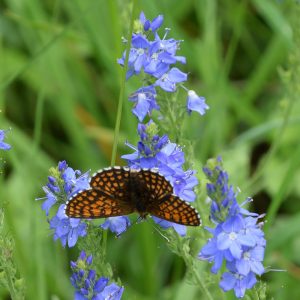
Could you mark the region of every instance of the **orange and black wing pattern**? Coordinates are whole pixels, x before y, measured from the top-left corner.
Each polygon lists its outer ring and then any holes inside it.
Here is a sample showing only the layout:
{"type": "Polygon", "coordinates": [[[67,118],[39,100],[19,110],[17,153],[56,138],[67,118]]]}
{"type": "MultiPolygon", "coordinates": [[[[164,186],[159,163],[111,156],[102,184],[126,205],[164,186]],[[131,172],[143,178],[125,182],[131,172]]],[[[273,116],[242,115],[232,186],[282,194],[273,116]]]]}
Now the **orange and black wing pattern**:
{"type": "Polygon", "coordinates": [[[128,189],[130,177],[130,169],[126,167],[114,167],[110,168],[103,169],[95,173],[92,177],[90,183],[91,188],[100,190],[111,197],[117,199],[117,201],[122,201],[126,202],[130,200],[129,189],[128,189]]]}
{"type": "Polygon", "coordinates": [[[71,218],[88,218],[88,219],[109,217],[126,215],[133,212],[133,208],[125,202],[117,199],[112,198],[108,195],[97,189],[87,189],[80,192],[76,194],[67,202],[65,210],[66,215],[71,218]]]}
{"type": "Polygon", "coordinates": [[[192,207],[189,203],[181,199],[177,196],[173,194],[173,188],[171,184],[164,176],[159,173],[157,169],[143,169],[138,172],[138,175],[137,175],[141,182],[143,182],[149,196],[147,208],[147,212],[152,215],[168,221],[184,225],[193,226],[198,226],[201,224],[199,215],[196,209],[192,207]]]}
{"type": "MultiPolygon", "coordinates": [[[[158,169],[152,168],[154,169],[142,169],[137,172],[137,176],[139,180],[144,186],[151,195],[151,198],[155,201],[156,201],[162,197],[167,194],[172,194],[173,192],[173,188],[169,181],[162,175],[158,173],[158,169]]],[[[151,201],[151,199],[148,200],[151,201]]]]}
{"type": "Polygon", "coordinates": [[[196,209],[192,207],[189,203],[172,194],[169,194],[164,197],[157,203],[153,203],[149,208],[149,213],[152,215],[168,221],[184,225],[191,226],[198,226],[201,224],[200,217],[196,209]]]}
{"type": "Polygon", "coordinates": [[[129,175],[130,171],[129,168],[114,167],[104,169],[97,172],[91,177],[90,184],[91,188],[86,190],[81,191],[75,195],[67,202],[65,210],[66,215],[73,218],[101,218],[126,215],[131,213],[135,210],[130,203],[130,197],[128,190],[129,175]]]}

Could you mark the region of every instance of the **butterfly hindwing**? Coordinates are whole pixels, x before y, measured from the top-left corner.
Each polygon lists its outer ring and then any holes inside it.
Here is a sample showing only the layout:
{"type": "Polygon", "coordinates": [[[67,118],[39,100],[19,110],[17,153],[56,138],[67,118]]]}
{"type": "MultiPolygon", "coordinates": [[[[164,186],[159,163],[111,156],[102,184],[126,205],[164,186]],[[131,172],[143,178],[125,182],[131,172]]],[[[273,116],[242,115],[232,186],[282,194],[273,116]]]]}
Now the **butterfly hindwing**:
{"type": "Polygon", "coordinates": [[[107,217],[120,216],[129,214],[133,212],[133,208],[125,202],[120,200],[111,198],[100,190],[94,189],[88,189],[80,192],[75,195],[67,202],[65,210],[66,215],[71,218],[102,218],[107,217]]]}
{"type": "Polygon", "coordinates": [[[198,213],[195,208],[194,208],[187,202],[181,199],[175,195],[169,194],[162,198],[160,202],[152,204],[148,212],[152,215],[168,221],[184,225],[195,226],[200,226],[200,218],[198,213]]]}

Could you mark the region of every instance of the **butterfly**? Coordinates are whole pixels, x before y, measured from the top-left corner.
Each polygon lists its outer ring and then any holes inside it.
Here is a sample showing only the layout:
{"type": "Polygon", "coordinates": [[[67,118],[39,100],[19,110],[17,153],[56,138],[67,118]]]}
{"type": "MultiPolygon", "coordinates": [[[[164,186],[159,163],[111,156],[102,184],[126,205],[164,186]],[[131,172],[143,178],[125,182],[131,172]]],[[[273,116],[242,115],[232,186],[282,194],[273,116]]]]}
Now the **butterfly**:
{"type": "Polygon", "coordinates": [[[91,177],[89,189],[80,191],[69,199],[65,207],[65,214],[71,218],[85,218],[89,219],[110,217],[126,215],[136,212],[144,219],[148,214],[168,221],[184,225],[193,226],[198,226],[201,224],[200,217],[196,209],[192,207],[189,203],[181,199],[173,193],[173,187],[165,177],[159,173],[157,168],[147,169],[132,169],[128,167],[119,167],[118,166],[103,169],[97,172],[91,177]]]}

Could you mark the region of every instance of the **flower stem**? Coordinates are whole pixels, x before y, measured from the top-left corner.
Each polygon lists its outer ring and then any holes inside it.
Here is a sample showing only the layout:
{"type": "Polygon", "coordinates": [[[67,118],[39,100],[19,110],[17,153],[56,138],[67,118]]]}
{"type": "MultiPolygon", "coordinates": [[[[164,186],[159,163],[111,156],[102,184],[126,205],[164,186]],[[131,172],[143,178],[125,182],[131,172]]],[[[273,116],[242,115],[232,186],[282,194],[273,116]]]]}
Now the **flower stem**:
{"type": "Polygon", "coordinates": [[[128,67],[129,51],[130,53],[131,43],[131,38],[133,30],[134,18],[135,18],[136,2],[138,0],[133,0],[132,12],[131,16],[130,27],[127,38],[128,43],[127,44],[126,51],[126,55],[125,59],[124,68],[122,69],[121,78],[120,90],[118,103],[117,114],[114,133],[114,139],[112,152],[111,161],[111,166],[115,165],[117,149],[118,141],[119,137],[120,127],[122,112],[123,104],[123,100],[125,97],[125,89],[126,75],[128,67]]]}
{"type": "Polygon", "coordinates": [[[213,300],[213,299],[210,293],[203,282],[200,276],[199,275],[199,274],[195,268],[193,268],[193,272],[197,281],[199,284],[203,292],[206,296],[206,299],[213,300]]]}
{"type": "MultiPolygon", "coordinates": [[[[123,100],[125,97],[125,89],[126,75],[128,67],[129,54],[131,46],[131,37],[132,35],[135,16],[135,11],[137,7],[136,2],[138,0],[133,0],[132,11],[131,15],[130,26],[127,38],[128,43],[127,44],[126,50],[126,54],[124,66],[122,70],[121,77],[120,91],[119,96],[116,120],[114,134],[114,139],[112,151],[111,162],[111,166],[114,166],[116,161],[117,148],[118,144],[120,128],[122,112],[123,104],[123,100]]],[[[107,255],[106,254],[107,234],[107,230],[103,230],[103,239],[102,243],[103,249],[103,256],[107,255]]]]}

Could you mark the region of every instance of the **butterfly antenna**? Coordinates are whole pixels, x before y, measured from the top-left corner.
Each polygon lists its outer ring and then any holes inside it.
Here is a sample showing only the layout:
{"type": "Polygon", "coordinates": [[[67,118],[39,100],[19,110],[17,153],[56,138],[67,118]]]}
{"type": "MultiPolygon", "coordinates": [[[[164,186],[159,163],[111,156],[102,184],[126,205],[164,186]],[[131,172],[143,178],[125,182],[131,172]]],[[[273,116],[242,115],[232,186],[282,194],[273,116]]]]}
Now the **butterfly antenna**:
{"type": "Polygon", "coordinates": [[[150,223],[153,228],[168,242],[170,242],[170,239],[162,233],[160,229],[155,225],[157,224],[150,223]]]}

